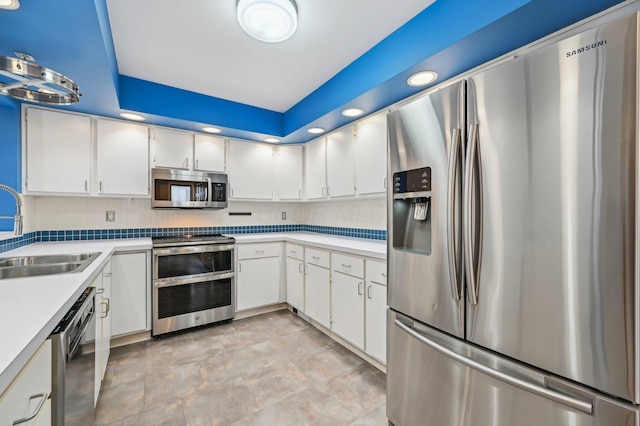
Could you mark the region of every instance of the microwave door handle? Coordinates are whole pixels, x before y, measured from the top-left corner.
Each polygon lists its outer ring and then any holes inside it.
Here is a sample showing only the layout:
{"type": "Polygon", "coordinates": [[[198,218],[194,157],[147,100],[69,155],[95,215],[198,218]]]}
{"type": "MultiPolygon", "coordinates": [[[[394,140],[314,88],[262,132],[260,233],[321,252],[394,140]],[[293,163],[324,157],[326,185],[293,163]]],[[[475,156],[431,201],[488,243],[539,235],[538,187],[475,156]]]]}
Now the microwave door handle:
{"type": "Polygon", "coordinates": [[[212,182],[210,177],[208,177],[207,180],[207,193],[205,197],[205,202],[206,200],[207,205],[213,205],[213,199],[212,186],[212,182]]]}

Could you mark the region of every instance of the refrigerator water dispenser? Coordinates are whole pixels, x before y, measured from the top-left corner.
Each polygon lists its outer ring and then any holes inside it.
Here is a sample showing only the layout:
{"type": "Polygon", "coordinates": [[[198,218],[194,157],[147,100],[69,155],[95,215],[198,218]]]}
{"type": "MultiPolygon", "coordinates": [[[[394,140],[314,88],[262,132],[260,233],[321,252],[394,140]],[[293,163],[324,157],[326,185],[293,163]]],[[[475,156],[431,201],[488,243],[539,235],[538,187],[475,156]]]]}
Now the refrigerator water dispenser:
{"type": "Polygon", "coordinates": [[[392,245],[396,249],[427,255],[431,253],[431,171],[429,167],[399,172],[393,174],[393,224],[394,229],[392,245]]]}

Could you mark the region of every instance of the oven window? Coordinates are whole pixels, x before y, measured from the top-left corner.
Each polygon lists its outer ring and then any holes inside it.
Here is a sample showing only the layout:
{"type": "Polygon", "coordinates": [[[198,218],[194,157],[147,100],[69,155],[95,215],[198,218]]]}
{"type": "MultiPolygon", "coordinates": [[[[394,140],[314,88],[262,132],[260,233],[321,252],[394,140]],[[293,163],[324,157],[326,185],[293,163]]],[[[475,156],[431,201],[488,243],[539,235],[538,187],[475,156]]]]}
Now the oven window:
{"type": "Polygon", "coordinates": [[[226,251],[199,253],[193,253],[173,255],[159,256],[157,258],[158,274],[157,279],[168,278],[216,272],[232,271],[231,258],[232,258],[230,249],[226,251]]]}
{"type": "Polygon", "coordinates": [[[232,305],[232,282],[230,277],[229,279],[215,280],[158,288],[158,319],[169,317],[232,305]]]}

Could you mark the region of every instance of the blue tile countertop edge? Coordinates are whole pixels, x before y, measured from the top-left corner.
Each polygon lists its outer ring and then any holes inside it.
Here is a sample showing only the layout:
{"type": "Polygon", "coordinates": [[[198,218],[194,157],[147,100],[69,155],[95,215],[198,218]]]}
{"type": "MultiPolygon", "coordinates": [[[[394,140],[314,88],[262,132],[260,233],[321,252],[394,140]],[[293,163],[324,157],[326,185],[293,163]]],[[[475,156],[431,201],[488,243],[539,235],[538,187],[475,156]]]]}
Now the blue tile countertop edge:
{"type": "Polygon", "coordinates": [[[244,234],[278,232],[294,232],[299,231],[377,240],[386,240],[386,230],[378,230],[355,228],[334,227],[311,225],[266,225],[264,226],[231,226],[209,227],[159,228],[102,229],[84,230],[60,230],[38,231],[0,241],[0,253],[38,242],[78,241],[135,238],[146,238],[158,236],[167,236],[187,234],[211,234],[215,233],[230,234],[244,234]]]}

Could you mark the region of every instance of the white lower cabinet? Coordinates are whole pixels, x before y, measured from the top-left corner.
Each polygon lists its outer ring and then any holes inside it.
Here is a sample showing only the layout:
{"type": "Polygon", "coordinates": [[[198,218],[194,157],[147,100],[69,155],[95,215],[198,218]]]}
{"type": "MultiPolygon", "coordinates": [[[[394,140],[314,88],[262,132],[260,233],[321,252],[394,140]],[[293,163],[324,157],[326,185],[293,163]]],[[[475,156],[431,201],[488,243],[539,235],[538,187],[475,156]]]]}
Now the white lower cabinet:
{"type": "Polygon", "coordinates": [[[367,259],[366,264],[365,322],[365,352],[371,356],[386,364],[386,318],[387,296],[387,266],[386,262],[367,259]]]}
{"type": "Polygon", "coordinates": [[[111,281],[112,277],[111,268],[111,262],[109,261],[91,284],[96,289],[95,304],[95,354],[96,358],[95,367],[95,382],[94,407],[97,403],[102,381],[103,380],[110,353],[111,327],[111,281]]]}
{"type": "Polygon", "coordinates": [[[150,290],[150,275],[149,264],[150,254],[147,250],[143,252],[123,253],[116,253],[111,257],[112,279],[112,301],[113,311],[111,328],[113,336],[125,335],[150,329],[148,322],[149,314],[148,310],[150,290]]]}
{"type": "Polygon", "coordinates": [[[304,297],[304,262],[296,258],[286,257],[286,301],[287,303],[301,312],[305,312],[304,297]]]}
{"type": "Polygon", "coordinates": [[[364,302],[363,298],[364,292],[364,279],[347,275],[333,270],[332,277],[331,308],[332,316],[331,331],[348,341],[352,344],[360,349],[364,349],[364,302]]]}
{"type": "Polygon", "coordinates": [[[264,244],[254,244],[238,245],[238,259],[236,271],[237,303],[237,311],[241,311],[284,302],[284,292],[281,288],[281,263],[282,243],[266,243],[264,244]]]}
{"type": "Polygon", "coordinates": [[[50,397],[52,389],[52,363],[51,340],[45,340],[44,342],[0,397],[0,425],[51,425],[51,402],[50,397]],[[24,420],[32,416],[31,420],[24,420]]]}
{"type": "Polygon", "coordinates": [[[328,329],[331,327],[331,290],[330,261],[330,253],[322,250],[318,250],[310,248],[305,248],[305,314],[320,324],[328,329]]]}

